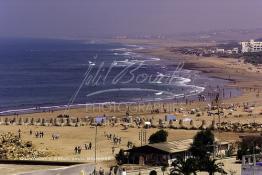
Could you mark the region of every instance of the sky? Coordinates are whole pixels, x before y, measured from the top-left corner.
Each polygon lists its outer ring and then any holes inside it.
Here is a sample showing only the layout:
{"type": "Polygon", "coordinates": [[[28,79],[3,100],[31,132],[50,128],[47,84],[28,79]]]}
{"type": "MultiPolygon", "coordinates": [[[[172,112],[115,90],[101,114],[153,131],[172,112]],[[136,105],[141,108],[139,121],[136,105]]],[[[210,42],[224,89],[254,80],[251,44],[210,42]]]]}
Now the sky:
{"type": "Polygon", "coordinates": [[[262,0],[0,0],[0,37],[52,37],[87,37],[91,36],[100,37],[119,35],[160,35],[158,34],[169,35],[183,33],[230,29],[245,29],[262,28],[261,16],[262,16],[262,0]]]}

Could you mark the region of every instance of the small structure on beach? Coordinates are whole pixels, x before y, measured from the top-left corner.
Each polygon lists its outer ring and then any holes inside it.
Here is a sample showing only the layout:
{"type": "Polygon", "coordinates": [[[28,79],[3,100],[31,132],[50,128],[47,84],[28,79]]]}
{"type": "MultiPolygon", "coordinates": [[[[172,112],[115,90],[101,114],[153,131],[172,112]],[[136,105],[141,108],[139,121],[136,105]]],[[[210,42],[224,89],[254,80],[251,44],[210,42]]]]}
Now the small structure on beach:
{"type": "Polygon", "coordinates": [[[199,129],[204,130],[208,128],[206,122],[206,120],[202,120],[202,123],[200,127],[199,128],[199,129]]]}
{"type": "Polygon", "coordinates": [[[55,126],[61,126],[61,124],[57,118],[55,118],[54,121],[55,126]]]}
{"type": "Polygon", "coordinates": [[[24,125],[23,118],[19,118],[18,126],[19,125],[24,125]]]}
{"type": "Polygon", "coordinates": [[[216,120],[212,120],[212,123],[210,127],[211,130],[217,130],[218,128],[215,121],[216,120]]]}
{"type": "Polygon", "coordinates": [[[150,128],[152,126],[150,121],[145,121],[144,124],[144,128],[150,128]]]}
{"type": "Polygon", "coordinates": [[[122,121],[128,123],[133,123],[133,117],[131,116],[126,116],[122,118],[122,121]]]}
{"type": "Polygon", "coordinates": [[[181,118],[179,121],[179,129],[187,129],[184,124],[184,122],[181,118]]]}
{"type": "Polygon", "coordinates": [[[177,119],[177,117],[175,115],[169,114],[165,116],[165,121],[169,122],[169,121],[173,120],[171,121],[176,121],[177,119]]]}
{"type": "Polygon", "coordinates": [[[106,122],[106,117],[104,116],[98,116],[96,117],[95,118],[95,123],[98,124],[102,125],[103,124],[106,122]]]}
{"type": "Polygon", "coordinates": [[[195,130],[197,129],[196,124],[195,126],[194,120],[191,120],[190,123],[190,129],[195,130]]]}
{"type": "MultiPolygon", "coordinates": [[[[140,147],[135,147],[131,149],[125,151],[128,156],[128,163],[130,164],[151,165],[171,165],[173,161],[177,159],[177,157],[181,157],[185,160],[192,156],[189,150],[193,142],[193,139],[186,139],[184,140],[179,140],[167,142],[158,143],[145,145],[140,147]]],[[[229,150],[231,144],[228,142],[219,142],[216,138],[216,144],[218,145],[215,151],[215,155],[220,155],[225,154],[226,151],[229,150]]]]}

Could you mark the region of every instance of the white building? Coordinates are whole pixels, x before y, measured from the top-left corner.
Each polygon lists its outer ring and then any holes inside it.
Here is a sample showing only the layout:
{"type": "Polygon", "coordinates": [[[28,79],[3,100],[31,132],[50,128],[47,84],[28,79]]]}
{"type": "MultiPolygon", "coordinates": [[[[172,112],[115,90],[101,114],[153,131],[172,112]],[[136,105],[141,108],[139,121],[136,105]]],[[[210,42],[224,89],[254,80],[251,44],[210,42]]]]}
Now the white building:
{"type": "Polygon", "coordinates": [[[253,40],[248,41],[250,42],[242,42],[240,43],[242,47],[242,53],[249,52],[261,52],[262,50],[262,42],[257,42],[253,40]]]}
{"type": "Polygon", "coordinates": [[[225,49],[223,49],[217,48],[216,51],[216,53],[224,53],[225,51],[225,49]]]}
{"type": "Polygon", "coordinates": [[[256,154],[252,155],[244,155],[242,158],[241,175],[262,175],[262,163],[261,161],[262,155],[256,154]],[[258,163],[257,161],[258,159],[258,163]]]}
{"type": "Polygon", "coordinates": [[[225,52],[228,54],[232,54],[233,53],[232,50],[226,50],[225,52]]]}
{"type": "Polygon", "coordinates": [[[239,49],[237,48],[233,48],[232,50],[232,54],[233,53],[237,54],[239,51],[239,49]]]}

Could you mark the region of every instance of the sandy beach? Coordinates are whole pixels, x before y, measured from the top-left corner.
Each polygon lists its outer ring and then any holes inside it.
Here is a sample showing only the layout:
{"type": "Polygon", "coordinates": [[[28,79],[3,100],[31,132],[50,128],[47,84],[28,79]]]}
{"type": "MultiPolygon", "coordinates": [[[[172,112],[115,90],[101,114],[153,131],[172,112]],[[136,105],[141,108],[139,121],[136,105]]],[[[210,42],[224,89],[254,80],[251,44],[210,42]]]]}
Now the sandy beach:
{"type": "MultiPolygon", "coordinates": [[[[125,41],[126,43],[147,44],[159,45],[157,48],[139,51],[142,53],[171,61],[177,62],[181,61],[185,63],[184,68],[203,72],[207,76],[228,80],[230,82],[225,86],[240,90],[242,94],[236,97],[223,99],[222,103],[225,105],[238,104],[238,106],[234,112],[229,109],[224,110],[225,115],[221,118],[221,122],[230,123],[252,123],[254,122],[262,124],[262,98],[258,95],[262,87],[262,78],[261,73],[257,73],[256,67],[244,63],[232,58],[223,58],[191,56],[178,54],[172,51],[172,47],[179,47],[190,44],[190,43],[163,43],[158,41],[139,41],[125,41]],[[254,109],[251,114],[244,111],[243,103],[254,104],[254,109]]],[[[192,119],[197,127],[200,127],[203,120],[205,120],[207,125],[210,126],[213,120],[218,121],[218,116],[207,116],[207,109],[208,102],[200,102],[196,101],[189,104],[173,102],[163,102],[135,105],[122,105],[115,107],[104,105],[93,107],[86,107],[67,110],[50,111],[37,113],[6,116],[2,116],[2,121],[6,118],[11,119],[16,118],[17,122],[21,117],[24,120],[33,118],[36,120],[43,118],[49,120],[56,117],[61,114],[66,114],[73,118],[93,118],[101,115],[118,117],[120,118],[126,115],[127,110],[129,110],[129,115],[134,117],[138,116],[147,120],[153,119],[157,122],[168,114],[173,114],[177,116],[177,121],[173,123],[175,127],[179,127],[179,121],[188,118],[192,119]],[[189,112],[193,109],[199,109],[201,115],[197,117],[189,112]],[[160,113],[152,113],[151,109],[160,109],[160,113]],[[164,105],[167,111],[164,111],[164,105]]],[[[89,125],[85,126],[75,127],[66,126],[62,127],[50,126],[34,126],[0,125],[0,132],[11,132],[17,134],[19,129],[21,130],[21,136],[23,140],[32,141],[33,145],[38,149],[49,153],[50,157],[58,157],[62,156],[66,159],[72,159],[80,155],[75,154],[74,149],[77,145],[82,147],[90,142],[94,145],[96,128],[89,125]],[[35,138],[35,132],[42,130],[45,134],[44,138],[35,138]],[[57,133],[61,136],[58,140],[52,140],[52,134],[57,133]],[[29,134],[31,130],[34,134],[29,134]]],[[[114,126],[107,125],[98,127],[97,134],[97,157],[101,165],[109,166],[114,164],[114,156],[121,149],[127,149],[127,142],[130,141],[136,146],[140,146],[139,135],[140,128],[135,127],[126,129],[125,127],[120,125],[114,126]],[[121,144],[115,145],[104,136],[109,133],[121,138],[121,144]]],[[[193,138],[198,130],[190,130],[166,128],[169,134],[168,140],[177,140],[193,138]]],[[[248,133],[238,132],[220,132],[216,131],[215,135],[219,140],[234,142],[239,140],[239,136],[248,133]]],[[[80,156],[88,159],[87,162],[94,162],[94,147],[90,150],[83,150],[80,156]]],[[[147,134],[147,138],[153,133],[159,129],[151,128],[146,130],[147,134]]],[[[190,126],[190,122],[184,122],[184,126],[190,126]]],[[[191,43],[193,45],[201,44],[203,43],[191,43]]],[[[252,132],[256,135],[260,132],[252,132]]]]}

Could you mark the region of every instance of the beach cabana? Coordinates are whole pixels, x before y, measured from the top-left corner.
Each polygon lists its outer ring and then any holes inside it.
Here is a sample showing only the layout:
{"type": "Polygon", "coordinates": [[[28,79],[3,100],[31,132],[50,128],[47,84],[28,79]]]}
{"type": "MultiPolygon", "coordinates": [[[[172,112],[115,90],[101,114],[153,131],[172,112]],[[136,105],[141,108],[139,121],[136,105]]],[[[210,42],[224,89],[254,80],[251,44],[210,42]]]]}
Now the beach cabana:
{"type": "Polygon", "coordinates": [[[172,121],[176,121],[176,116],[171,114],[169,114],[165,116],[165,121],[169,122],[172,121]]]}
{"type": "Polygon", "coordinates": [[[185,118],[184,117],[183,122],[191,122],[193,120],[190,118],[185,118]]]}
{"type": "Polygon", "coordinates": [[[144,125],[148,127],[151,127],[151,122],[147,121],[143,123],[145,124],[144,125]]]}
{"type": "Polygon", "coordinates": [[[97,124],[101,124],[106,121],[106,117],[102,116],[99,116],[95,117],[95,123],[97,124]]]}

